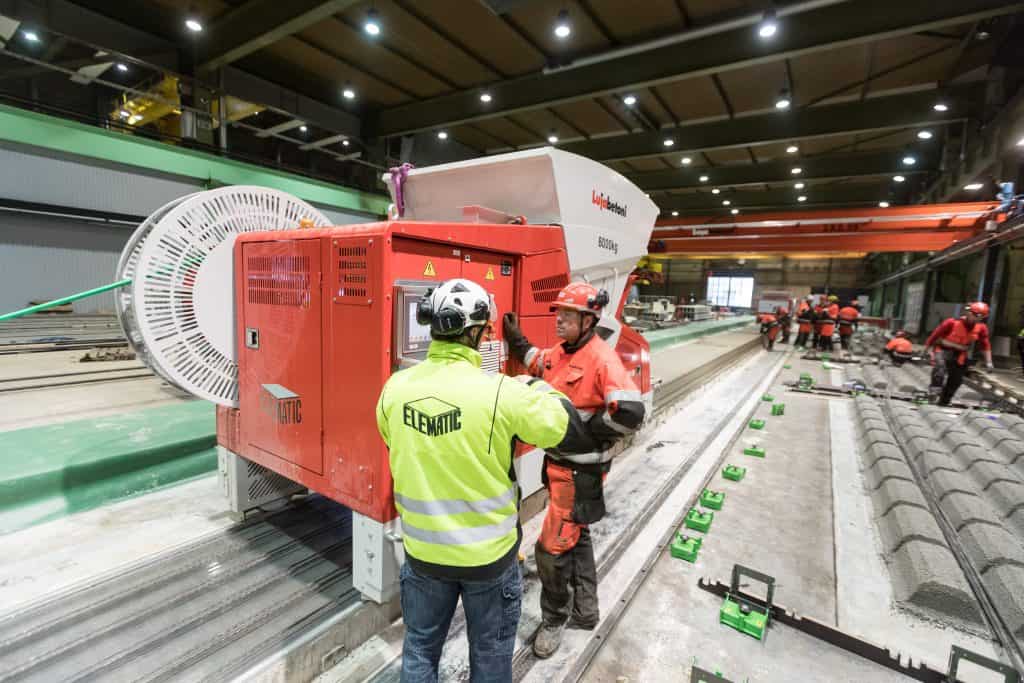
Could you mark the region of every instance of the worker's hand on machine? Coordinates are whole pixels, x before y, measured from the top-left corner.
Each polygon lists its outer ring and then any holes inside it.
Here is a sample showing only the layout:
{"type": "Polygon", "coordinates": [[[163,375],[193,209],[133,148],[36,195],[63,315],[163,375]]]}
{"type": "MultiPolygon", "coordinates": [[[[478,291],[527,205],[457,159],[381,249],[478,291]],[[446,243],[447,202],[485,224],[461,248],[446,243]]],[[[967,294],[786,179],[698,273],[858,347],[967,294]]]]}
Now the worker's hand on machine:
{"type": "Polygon", "coordinates": [[[506,312],[503,317],[503,335],[508,343],[512,343],[514,339],[522,338],[523,334],[519,326],[517,314],[510,312],[506,312]]]}

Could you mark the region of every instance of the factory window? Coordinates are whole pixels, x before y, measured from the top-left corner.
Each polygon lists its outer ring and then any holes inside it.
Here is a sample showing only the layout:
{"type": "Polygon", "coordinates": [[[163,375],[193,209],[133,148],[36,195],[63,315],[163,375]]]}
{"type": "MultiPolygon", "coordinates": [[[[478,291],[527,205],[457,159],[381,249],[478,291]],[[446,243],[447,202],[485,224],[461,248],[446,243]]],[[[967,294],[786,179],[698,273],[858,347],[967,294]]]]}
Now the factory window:
{"type": "Polygon", "coordinates": [[[732,277],[728,276],[710,276],[707,282],[707,300],[710,305],[727,306],[737,308],[751,308],[754,283],[754,278],[749,276],[732,277]]]}

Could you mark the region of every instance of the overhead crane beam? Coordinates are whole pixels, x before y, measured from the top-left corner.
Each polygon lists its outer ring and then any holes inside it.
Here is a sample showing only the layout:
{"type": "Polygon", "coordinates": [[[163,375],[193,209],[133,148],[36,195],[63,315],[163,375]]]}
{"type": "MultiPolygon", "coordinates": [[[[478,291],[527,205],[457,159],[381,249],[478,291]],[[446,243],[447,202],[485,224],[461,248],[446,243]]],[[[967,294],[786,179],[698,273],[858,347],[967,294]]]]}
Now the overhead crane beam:
{"type": "Polygon", "coordinates": [[[698,237],[659,239],[652,242],[649,250],[651,254],[667,255],[678,254],[767,252],[785,254],[804,252],[826,253],[831,252],[912,252],[939,251],[977,234],[972,230],[907,230],[860,234],[846,234],[824,233],[786,236],[714,237],[698,237]]]}

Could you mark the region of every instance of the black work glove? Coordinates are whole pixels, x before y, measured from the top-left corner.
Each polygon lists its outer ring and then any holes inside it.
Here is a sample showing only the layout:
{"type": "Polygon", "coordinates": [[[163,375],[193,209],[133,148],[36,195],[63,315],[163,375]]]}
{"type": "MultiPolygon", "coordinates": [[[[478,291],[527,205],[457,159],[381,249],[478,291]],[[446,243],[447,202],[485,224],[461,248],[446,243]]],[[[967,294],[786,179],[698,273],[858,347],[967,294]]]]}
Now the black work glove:
{"type": "Polygon", "coordinates": [[[503,315],[503,336],[508,345],[509,349],[511,355],[521,362],[525,362],[525,357],[531,346],[529,341],[523,334],[518,324],[518,319],[515,313],[510,312],[503,315]]]}

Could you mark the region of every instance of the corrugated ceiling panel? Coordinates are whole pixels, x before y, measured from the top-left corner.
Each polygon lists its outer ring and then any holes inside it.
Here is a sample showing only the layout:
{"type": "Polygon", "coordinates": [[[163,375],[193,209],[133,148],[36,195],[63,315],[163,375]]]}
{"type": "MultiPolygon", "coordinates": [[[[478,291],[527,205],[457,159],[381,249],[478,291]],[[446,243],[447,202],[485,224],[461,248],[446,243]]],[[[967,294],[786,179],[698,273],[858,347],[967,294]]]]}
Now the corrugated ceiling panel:
{"type": "Polygon", "coordinates": [[[624,43],[634,42],[682,30],[684,26],[677,2],[673,0],[644,0],[641,6],[620,0],[590,0],[590,5],[595,13],[609,29],[614,37],[624,43]]]}
{"type": "MultiPolygon", "coordinates": [[[[553,107],[553,110],[589,135],[613,132],[625,132],[623,125],[619,121],[593,100],[582,100],[560,105],[553,107]]],[[[618,113],[619,118],[624,119],[628,124],[632,116],[626,111],[626,107],[619,102],[607,103],[608,98],[605,98],[607,106],[613,110],[616,105],[623,110],[618,113]]]]}
{"type": "Polygon", "coordinates": [[[612,44],[603,38],[599,30],[574,0],[569,2],[539,2],[527,3],[514,9],[506,15],[509,20],[520,26],[535,43],[548,55],[562,57],[592,53],[608,49],[612,44]],[[563,9],[568,10],[572,33],[567,39],[559,39],[553,32],[559,12],[563,9]]]}
{"type": "MultiPolygon", "coordinates": [[[[821,51],[797,57],[791,60],[791,69],[793,74],[795,103],[799,106],[804,106],[813,101],[846,86],[850,86],[849,90],[840,94],[847,95],[860,93],[860,87],[855,83],[865,77],[867,66],[867,48],[864,44],[821,51]]],[[[831,100],[822,100],[822,104],[828,104],[831,100]]]]}
{"type": "Polygon", "coordinates": [[[727,96],[737,114],[750,111],[772,109],[779,93],[787,85],[784,61],[776,61],[742,69],[726,71],[719,75],[727,96]]]}
{"type": "Polygon", "coordinates": [[[727,111],[710,77],[700,77],[682,80],[658,86],[658,91],[671,107],[677,117],[683,122],[712,117],[718,117],[727,115],[727,111]]]}

